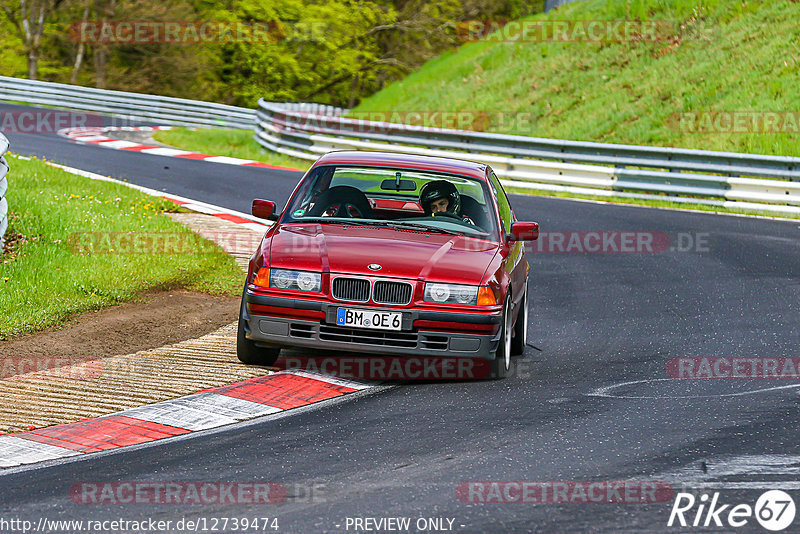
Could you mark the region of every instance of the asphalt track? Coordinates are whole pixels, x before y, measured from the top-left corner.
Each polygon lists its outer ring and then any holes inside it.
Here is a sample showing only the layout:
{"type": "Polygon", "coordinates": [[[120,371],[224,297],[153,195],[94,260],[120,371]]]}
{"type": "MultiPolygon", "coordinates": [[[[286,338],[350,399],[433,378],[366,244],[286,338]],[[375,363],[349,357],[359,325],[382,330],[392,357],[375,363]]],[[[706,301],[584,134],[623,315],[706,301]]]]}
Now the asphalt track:
{"type": "MultiPolygon", "coordinates": [[[[596,231],[664,232],[672,248],[659,253],[532,253],[531,262],[529,347],[510,378],[503,380],[404,384],[218,430],[193,434],[189,437],[0,475],[0,519],[166,520],[277,516],[280,532],[367,532],[353,527],[353,518],[408,517],[414,533],[417,518],[449,518],[456,532],[698,531],[666,526],[673,502],[597,504],[464,503],[457,496],[458,485],[468,481],[665,481],[674,487],[720,493],[720,502],[752,504],[765,489],[784,488],[800,503],[799,380],[670,380],[666,371],[667,360],[680,357],[800,357],[800,223],[607,205],[513,195],[512,204],[519,220],[537,220],[545,232],[596,231]],[[290,489],[286,501],[278,505],[85,505],[70,500],[70,486],[84,482],[160,482],[193,481],[278,482],[290,489]]],[[[187,197],[247,212],[252,197],[269,198],[283,205],[299,177],[298,173],[245,168],[77,145],[56,136],[9,133],[12,149],[187,197]]],[[[726,531],[764,531],[752,517],[746,526],[726,531]]],[[[799,517],[788,531],[800,531],[799,517]]]]}

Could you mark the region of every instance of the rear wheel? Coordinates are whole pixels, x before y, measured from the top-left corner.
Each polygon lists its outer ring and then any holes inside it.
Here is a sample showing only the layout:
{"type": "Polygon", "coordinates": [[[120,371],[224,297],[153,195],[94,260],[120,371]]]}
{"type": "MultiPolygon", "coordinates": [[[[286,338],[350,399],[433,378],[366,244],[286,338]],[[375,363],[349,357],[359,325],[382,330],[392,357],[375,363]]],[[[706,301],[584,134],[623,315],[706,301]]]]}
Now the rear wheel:
{"type": "Polygon", "coordinates": [[[527,337],[528,315],[528,308],[527,295],[528,289],[526,284],[523,297],[520,305],[520,309],[517,314],[516,322],[513,333],[511,347],[511,352],[512,356],[522,355],[524,352],[527,337]]]}
{"type": "Polygon", "coordinates": [[[237,331],[237,356],[240,361],[245,364],[252,365],[273,366],[279,357],[281,348],[265,348],[256,346],[252,340],[247,339],[244,324],[244,320],[240,312],[237,331]]]}
{"type": "Polygon", "coordinates": [[[491,378],[496,379],[505,378],[508,374],[511,362],[512,327],[511,302],[510,296],[505,299],[503,311],[500,341],[496,350],[495,359],[491,361],[491,378]]]}

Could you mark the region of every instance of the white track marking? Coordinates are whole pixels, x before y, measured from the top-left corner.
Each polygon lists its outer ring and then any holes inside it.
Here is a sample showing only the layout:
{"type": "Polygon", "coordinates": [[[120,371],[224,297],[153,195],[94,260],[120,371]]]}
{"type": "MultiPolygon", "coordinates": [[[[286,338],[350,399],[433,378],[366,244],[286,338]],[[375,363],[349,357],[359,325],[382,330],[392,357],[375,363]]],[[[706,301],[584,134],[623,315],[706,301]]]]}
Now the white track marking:
{"type": "Polygon", "coordinates": [[[350,388],[359,390],[369,388],[377,385],[377,383],[373,383],[350,380],[343,378],[320,374],[302,370],[289,370],[275,374],[292,374],[325,382],[350,388]]]}
{"type": "Polygon", "coordinates": [[[37,462],[81,454],[79,452],[68,449],[36,442],[12,436],[0,436],[0,467],[11,467],[23,464],[35,463],[37,462]]]}
{"type": "Polygon", "coordinates": [[[177,149],[162,147],[155,148],[150,148],[141,150],[140,152],[146,154],[166,156],[175,156],[188,154],[192,154],[192,152],[177,149]]]}
{"type": "Polygon", "coordinates": [[[140,144],[122,140],[114,140],[110,141],[106,141],[95,143],[99,146],[106,148],[118,149],[131,148],[141,146],[140,144]]]}
{"type": "Polygon", "coordinates": [[[151,422],[194,431],[203,430],[234,423],[236,419],[215,412],[211,409],[198,404],[192,407],[179,402],[179,398],[123,411],[115,414],[145,420],[151,422]]]}
{"type": "Polygon", "coordinates": [[[242,165],[246,163],[254,163],[254,160],[249,160],[243,159],[224,156],[211,156],[213,157],[204,158],[204,161],[209,162],[226,164],[237,165],[242,165]]]}
{"type": "Polygon", "coordinates": [[[691,466],[686,466],[659,474],[655,478],[669,483],[674,486],[698,489],[771,489],[796,490],[800,489],[800,456],[790,455],[764,454],[766,455],[747,455],[713,458],[706,460],[706,472],[701,469],[699,461],[691,466]],[[736,480],[735,477],[750,478],[763,477],[763,480],[736,480]]]}
{"type": "Polygon", "coordinates": [[[215,413],[238,420],[245,420],[251,418],[274,413],[282,411],[283,409],[246,400],[215,393],[205,392],[180,398],[173,400],[175,404],[215,413]]]}
{"type": "Polygon", "coordinates": [[[72,137],[76,141],[84,142],[99,141],[112,141],[112,139],[108,137],[101,135],[90,135],[86,136],[72,137]]]}
{"type": "MultiPolygon", "coordinates": [[[[613,394],[612,391],[619,388],[631,385],[666,381],[675,382],[681,379],[661,378],[626,382],[598,388],[585,395],[592,396],[612,398],[642,399],[689,398],[737,397],[787,389],[800,388],[800,384],[793,384],[733,393],[726,393],[706,395],[653,395],[649,396],[643,395],[631,395],[613,394]]],[[[705,379],[685,379],[680,381],[688,382],[704,380],[705,379]]]]}
{"type": "Polygon", "coordinates": [[[240,226],[244,227],[257,232],[265,232],[266,228],[268,227],[263,224],[257,223],[239,223],[240,226]]]}

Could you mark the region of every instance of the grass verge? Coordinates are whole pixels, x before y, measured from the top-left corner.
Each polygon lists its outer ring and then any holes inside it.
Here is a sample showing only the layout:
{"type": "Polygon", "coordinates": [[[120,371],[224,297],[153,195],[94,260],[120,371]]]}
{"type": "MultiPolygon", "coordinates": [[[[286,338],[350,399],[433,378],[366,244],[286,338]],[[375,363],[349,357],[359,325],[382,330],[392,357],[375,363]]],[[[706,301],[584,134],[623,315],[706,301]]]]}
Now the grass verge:
{"type": "Polygon", "coordinates": [[[272,165],[301,170],[307,170],[312,162],[270,151],[263,149],[253,138],[253,132],[249,130],[233,129],[199,129],[175,128],[175,129],[154,132],[154,140],[181,149],[212,155],[221,155],[257,161],[272,165]]]}
{"type": "Polygon", "coordinates": [[[0,339],[56,325],[72,314],[133,300],[143,291],[151,289],[171,290],[180,288],[212,294],[235,295],[241,291],[242,273],[231,257],[214,244],[202,239],[182,225],[163,215],[169,211],[177,211],[174,204],[162,199],[145,195],[119,184],[88,180],[51,167],[41,161],[10,158],[9,187],[7,194],[10,212],[6,248],[0,259],[0,339]]]}
{"type": "Polygon", "coordinates": [[[800,3],[790,0],[750,0],[744,3],[727,0],[584,0],[526,20],[536,21],[647,21],[660,23],[654,39],[637,38],[597,41],[574,39],[555,39],[509,38],[522,33],[498,32],[427,62],[422,68],[363,101],[352,113],[371,113],[443,111],[473,113],[479,130],[561,139],[796,156],[800,156],[800,59],[797,43],[800,38],[800,3]],[[753,112],[734,125],[727,122],[729,112],[753,112]]]}

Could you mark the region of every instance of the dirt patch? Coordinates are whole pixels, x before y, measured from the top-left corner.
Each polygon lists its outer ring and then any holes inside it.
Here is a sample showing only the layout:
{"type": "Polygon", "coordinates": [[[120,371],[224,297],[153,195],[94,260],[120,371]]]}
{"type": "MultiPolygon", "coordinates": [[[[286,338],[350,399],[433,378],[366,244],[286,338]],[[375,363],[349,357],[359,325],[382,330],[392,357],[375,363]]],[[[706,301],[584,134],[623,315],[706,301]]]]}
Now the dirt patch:
{"type": "Polygon", "coordinates": [[[240,297],[222,297],[184,291],[169,291],[145,293],[140,302],[127,303],[93,312],[88,312],[78,315],[61,328],[41,331],[0,342],[0,357],[98,358],[131,353],[154,348],[201,336],[237,320],[240,297]]]}

